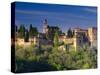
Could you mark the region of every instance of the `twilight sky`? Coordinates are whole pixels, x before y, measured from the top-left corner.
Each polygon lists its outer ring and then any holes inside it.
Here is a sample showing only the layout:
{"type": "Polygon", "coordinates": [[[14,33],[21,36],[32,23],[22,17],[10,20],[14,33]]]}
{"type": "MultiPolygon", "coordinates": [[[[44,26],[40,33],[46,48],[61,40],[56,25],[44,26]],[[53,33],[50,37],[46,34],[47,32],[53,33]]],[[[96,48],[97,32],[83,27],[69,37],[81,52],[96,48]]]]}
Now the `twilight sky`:
{"type": "Polygon", "coordinates": [[[31,23],[34,27],[37,27],[39,31],[42,31],[44,19],[47,19],[48,20],[48,24],[51,26],[56,26],[60,27],[60,28],[62,31],[67,32],[67,29],[72,28],[80,27],[81,28],[85,28],[97,26],[97,8],[95,7],[80,6],[66,5],[60,5],[46,4],[32,3],[16,2],[15,9],[15,23],[17,26],[21,26],[19,25],[24,24],[27,29],[31,23]]]}

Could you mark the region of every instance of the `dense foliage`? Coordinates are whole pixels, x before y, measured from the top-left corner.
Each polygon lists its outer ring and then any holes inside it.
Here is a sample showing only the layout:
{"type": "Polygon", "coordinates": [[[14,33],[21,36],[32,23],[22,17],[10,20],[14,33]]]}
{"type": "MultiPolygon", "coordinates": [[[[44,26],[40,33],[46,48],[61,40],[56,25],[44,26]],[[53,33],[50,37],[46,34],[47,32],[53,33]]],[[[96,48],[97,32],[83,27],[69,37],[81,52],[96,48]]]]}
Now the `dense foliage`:
{"type": "Polygon", "coordinates": [[[17,35],[18,38],[26,38],[26,36],[27,35],[29,35],[27,36],[31,38],[38,35],[38,31],[37,28],[32,26],[32,24],[30,24],[29,30],[25,28],[25,26],[23,24],[19,26],[21,27],[17,28],[17,25],[15,29],[16,29],[16,32],[18,32],[17,35]],[[24,34],[26,33],[26,35],[24,34]]]}
{"type": "Polygon", "coordinates": [[[18,37],[23,38],[24,38],[25,34],[25,29],[24,25],[20,25],[19,29],[18,30],[18,37]]]}
{"type": "Polygon", "coordinates": [[[64,51],[60,51],[55,48],[48,45],[46,46],[41,46],[40,48],[33,46],[26,47],[24,48],[20,46],[16,45],[16,72],[31,72],[36,71],[34,72],[41,71],[48,71],[63,70],[69,70],[84,69],[96,68],[97,66],[97,51],[96,49],[92,49],[87,47],[81,48],[80,49],[76,51],[72,50],[66,51],[68,50],[64,51]]]}

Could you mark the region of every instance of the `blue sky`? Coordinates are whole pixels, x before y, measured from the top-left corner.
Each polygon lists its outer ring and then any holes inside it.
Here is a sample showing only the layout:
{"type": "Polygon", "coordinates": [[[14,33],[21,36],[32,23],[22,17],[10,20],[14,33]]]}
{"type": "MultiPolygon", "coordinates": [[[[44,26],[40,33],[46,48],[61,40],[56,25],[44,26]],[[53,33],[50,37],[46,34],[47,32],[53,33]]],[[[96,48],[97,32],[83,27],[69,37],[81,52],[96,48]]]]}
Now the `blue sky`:
{"type": "Polygon", "coordinates": [[[75,27],[85,28],[87,29],[89,27],[93,27],[95,26],[96,28],[97,24],[97,9],[96,7],[82,6],[65,5],[59,5],[47,4],[31,3],[16,2],[15,9],[15,23],[17,26],[21,26],[19,25],[24,24],[27,29],[31,23],[34,27],[37,27],[39,31],[42,31],[43,26],[43,22],[45,18],[46,19],[48,20],[48,24],[51,26],[59,26],[62,31],[67,32],[68,29],[71,28],[77,28],[75,27]]]}

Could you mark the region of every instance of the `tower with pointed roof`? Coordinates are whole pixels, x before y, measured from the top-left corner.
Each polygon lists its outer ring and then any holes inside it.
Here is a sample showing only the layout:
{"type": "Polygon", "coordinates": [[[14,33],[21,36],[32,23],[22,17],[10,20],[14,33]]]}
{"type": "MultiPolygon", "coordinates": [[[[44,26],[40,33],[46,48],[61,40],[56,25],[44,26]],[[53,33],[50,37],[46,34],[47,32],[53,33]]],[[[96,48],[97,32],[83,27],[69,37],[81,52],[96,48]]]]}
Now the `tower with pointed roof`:
{"type": "Polygon", "coordinates": [[[47,29],[48,25],[47,19],[45,19],[43,25],[43,33],[46,33],[48,31],[48,27],[47,29]]]}

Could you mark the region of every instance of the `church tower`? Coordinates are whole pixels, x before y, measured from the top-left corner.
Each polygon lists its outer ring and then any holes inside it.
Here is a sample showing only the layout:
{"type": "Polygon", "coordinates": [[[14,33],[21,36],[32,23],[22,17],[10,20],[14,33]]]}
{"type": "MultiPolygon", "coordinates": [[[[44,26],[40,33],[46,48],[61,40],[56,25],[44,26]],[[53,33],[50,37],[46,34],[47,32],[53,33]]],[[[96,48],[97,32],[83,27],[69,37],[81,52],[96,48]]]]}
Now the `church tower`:
{"type": "Polygon", "coordinates": [[[45,19],[43,25],[43,33],[47,33],[48,29],[47,27],[48,27],[47,19],[45,19]]]}

